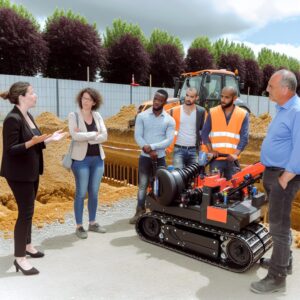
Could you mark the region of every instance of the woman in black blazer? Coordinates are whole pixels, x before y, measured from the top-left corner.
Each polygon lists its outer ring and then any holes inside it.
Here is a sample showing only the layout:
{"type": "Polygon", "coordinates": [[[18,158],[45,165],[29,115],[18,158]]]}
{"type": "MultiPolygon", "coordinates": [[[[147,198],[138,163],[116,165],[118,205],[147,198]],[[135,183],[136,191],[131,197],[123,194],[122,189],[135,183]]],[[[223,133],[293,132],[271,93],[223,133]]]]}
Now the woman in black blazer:
{"type": "Polygon", "coordinates": [[[32,275],[40,273],[37,269],[32,267],[26,258],[26,254],[35,258],[43,257],[44,253],[37,251],[35,247],[31,244],[31,236],[32,218],[34,211],[34,201],[37,193],[39,182],[39,175],[43,173],[43,156],[42,151],[47,143],[59,140],[64,137],[67,133],[62,133],[61,130],[49,135],[44,134],[42,135],[28,110],[36,105],[37,96],[28,82],[16,82],[11,87],[9,91],[0,94],[3,99],[7,99],[16,106],[9,112],[4,121],[3,126],[3,154],[0,175],[6,178],[7,182],[11,189],[16,200],[18,208],[18,216],[14,231],[15,251],[15,259],[14,263],[17,272],[19,269],[26,275],[32,275]]]}

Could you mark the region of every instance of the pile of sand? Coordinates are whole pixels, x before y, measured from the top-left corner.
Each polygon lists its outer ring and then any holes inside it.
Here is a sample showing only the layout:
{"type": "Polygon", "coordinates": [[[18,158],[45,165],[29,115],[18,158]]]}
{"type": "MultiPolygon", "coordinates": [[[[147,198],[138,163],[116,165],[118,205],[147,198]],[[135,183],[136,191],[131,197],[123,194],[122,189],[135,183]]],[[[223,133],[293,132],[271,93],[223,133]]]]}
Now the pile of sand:
{"type": "Polygon", "coordinates": [[[127,106],[123,106],[117,114],[105,120],[105,124],[108,129],[117,129],[122,131],[125,130],[129,129],[129,121],[134,120],[137,112],[135,105],[131,105],[127,106]]]}
{"type": "Polygon", "coordinates": [[[39,128],[42,132],[43,133],[49,134],[61,129],[65,131],[68,131],[68,125],[67,121],[63,121],[57,117],[53,114],[49,112],[45,112],[41,114],[35,119],[35,120],[39,127],[39,128]]]}
{"type": "Polygon", "coordinates": [[[272,119],[268,112],[257,117],[252,114],[250,114],[250,126],[249,130],[251,135],[258,137],[263,136],[265,136],[266,133],[270,122],[271,122],[272,119]]]}

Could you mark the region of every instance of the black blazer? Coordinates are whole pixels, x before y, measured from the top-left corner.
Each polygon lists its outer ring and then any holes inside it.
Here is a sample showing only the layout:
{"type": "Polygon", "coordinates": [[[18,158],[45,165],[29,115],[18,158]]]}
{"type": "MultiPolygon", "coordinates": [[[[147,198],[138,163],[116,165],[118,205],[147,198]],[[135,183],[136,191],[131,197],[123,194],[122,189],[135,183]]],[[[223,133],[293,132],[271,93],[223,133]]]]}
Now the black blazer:
{"type": "MultiPolygon", "coordinates": [[[[19,181],[32,182],[38,180],[39,174],[43,174],[43,156],[42,151],[45,147],[45,143],[40,143],[26,149],[25,142],[29,141],[34,135],[31,129],[20,110],[16,106],[7,115],[3,123],[3,152],[0,175],[11,181],[19,181]]],[[[28,114],[35,125],[37,127],[32,116],[28,114]]]]}
{"type": "Polygon", "coordinates": [[[201,133],[204,123],[205,119],[205,109],[202,107],[198,105],[196,105],[196,146],[198,147],[202,144],[202,140],[201,133]]]}

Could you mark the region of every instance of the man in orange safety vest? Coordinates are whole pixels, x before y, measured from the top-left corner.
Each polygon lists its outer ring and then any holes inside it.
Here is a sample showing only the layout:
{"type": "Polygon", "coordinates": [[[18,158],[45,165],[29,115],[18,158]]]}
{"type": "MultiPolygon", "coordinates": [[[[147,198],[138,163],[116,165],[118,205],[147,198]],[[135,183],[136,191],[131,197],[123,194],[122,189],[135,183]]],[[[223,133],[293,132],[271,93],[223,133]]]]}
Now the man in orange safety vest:
{"type": "Polygon", "coordinates": [[[222,89],[221,98],[221,104],[215,107],[211,108],[202,131],[202,138],[204,143],[216,159],[210,163],[210,167],[211,171],[217,169],[228,181],[236,171],[238,163],[238,158],[248,143],[249,129],[249,114],[243,109],[235,105],[234,102],[237,99],[238,95],[236,88],[227,86],[222,89]],[[227,157],[220,157],[219,154],[227,154],[227,157]]]}

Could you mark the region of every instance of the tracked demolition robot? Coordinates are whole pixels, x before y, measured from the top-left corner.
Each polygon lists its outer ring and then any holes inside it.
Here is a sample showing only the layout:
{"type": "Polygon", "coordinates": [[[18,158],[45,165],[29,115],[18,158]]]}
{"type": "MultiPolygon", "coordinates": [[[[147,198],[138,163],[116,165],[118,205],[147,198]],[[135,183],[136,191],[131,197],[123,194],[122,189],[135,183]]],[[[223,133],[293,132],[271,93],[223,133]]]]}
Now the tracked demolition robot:
{"type": "Polygon", "coordinates": [[[264,166],[260,162],[247,167],[235,174],[231,180],[227,181],[218,174],[210,176],[198,175],[203,173],[203,167],[198,164],[194,164],[185,168],[172,170],[162,169],[157,170],[153,188],[147,195],[146,206],[149,212],[141,216],[136,223],[136,231],[142,240],[183,254],[233,272],[243,272],[250,268],[272,245],[271,237],[268,231],[260,222],[261,218],[261,208],[266,202],[265,194],[258,192],[253,184],[260,179],[264,170],[264,166]]]}

